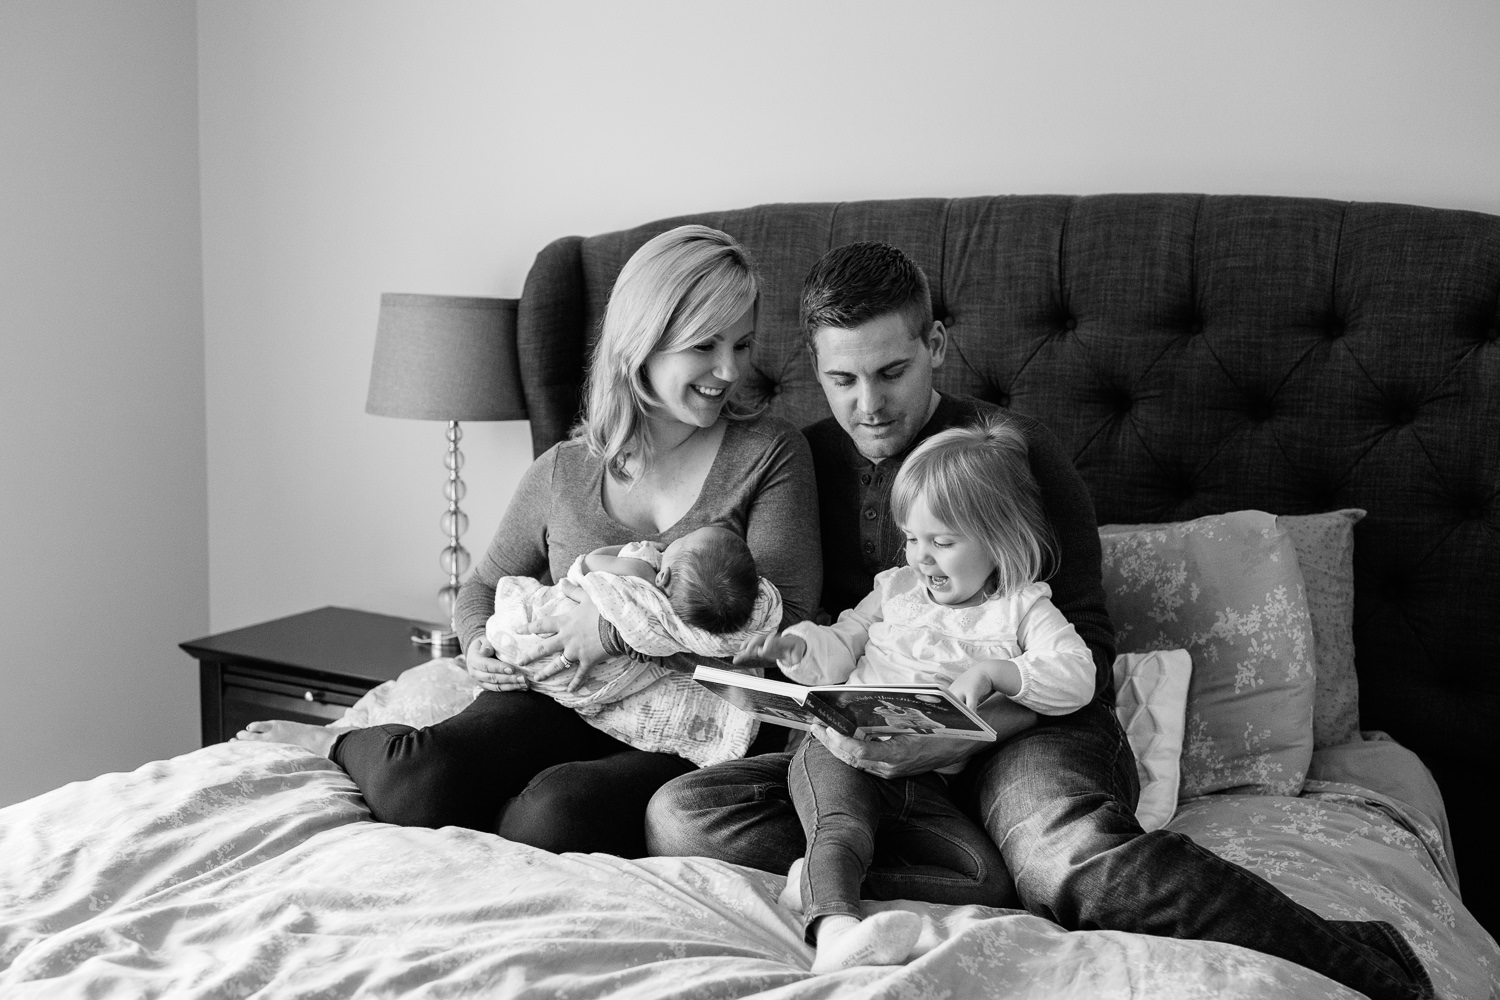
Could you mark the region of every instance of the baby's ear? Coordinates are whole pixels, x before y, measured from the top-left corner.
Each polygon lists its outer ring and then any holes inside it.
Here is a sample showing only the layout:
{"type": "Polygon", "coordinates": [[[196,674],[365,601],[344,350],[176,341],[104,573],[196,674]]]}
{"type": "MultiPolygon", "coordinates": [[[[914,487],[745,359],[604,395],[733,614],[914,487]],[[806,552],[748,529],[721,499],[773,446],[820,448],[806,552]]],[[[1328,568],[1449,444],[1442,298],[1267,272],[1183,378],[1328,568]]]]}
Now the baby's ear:
{"type": "Polygon", "coordinates": [[[661,590],[666,590],[670,583],[671,575],[671,571],[670,567],[663,567],[657,572],[656,579],[656,584],[661,590]]]}

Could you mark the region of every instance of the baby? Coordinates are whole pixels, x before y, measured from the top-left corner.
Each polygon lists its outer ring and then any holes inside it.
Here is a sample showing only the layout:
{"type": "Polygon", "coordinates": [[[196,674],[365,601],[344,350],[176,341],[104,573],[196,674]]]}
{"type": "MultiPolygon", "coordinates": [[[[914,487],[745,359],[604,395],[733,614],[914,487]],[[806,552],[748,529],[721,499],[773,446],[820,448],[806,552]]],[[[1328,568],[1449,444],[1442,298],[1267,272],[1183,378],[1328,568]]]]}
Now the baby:
{"type": "Polygon", "coordinates": [[[743,539],[727,529],[715,525],[698,528],[664,547],[658,543],[646,541],[620,546],[599,548],[584,557],[584,573],[607,572],[650,580],[667,595],[672,608],[684,622],[706,632],[721,634],[741,629],[750,618],[760,587],[754,561],[743,539]]]}
{"type": "MultiPolygon", "coordinates": [[[[739,635],[752,616],[761,588],[754,561],[743,539],[724,527],[705,525],[664,546],[650,541],[600,548],[581,557],[569,571],[569,579],[579,582],[586,575],[600,573],[645,581],[663,595],[678,619],[691,629],[712,636],[739,635]]],[[[496,613],[487,621],[486,634],[501,661],[523,665],[534,659],[547,637],[516,632],[517,627],[543,615],[549,615],[570,602],[561,586],[539,586],[527,577],[503,578],[496,586],[496,613]]],[[[588,677],[586,687],[574,693],[584,696],[605,680],[609,670],[600,666],[588,677]]],[[[643,596],[626,585],[619,592],[637,597],[632,603],[647,616],[654,613],[643,596]]],[[[563,690],[571,680],[571,670],[553,676],[563,690]]],[[[551,694],[553,685],[545,681],[533,682],[533,688],[551,694]]],[[[682,644],[669,652],[691,651],[719,655],[682,644]]],[[[708,644],[728,648],[729,642],[708,644]]]]}
{"type": "Polygon", "coordinates": [[[676,753],[701,765],[742,755],[754,733],[745,716],[693,682],[687,673],[649,660],[683,652],[728,659],[750,640],[774,634],[781,621],[781,601],[774,585],[758,577],[754,561],[743,539],[726,527],[706,526],[688,533],[665,546],[647,541],[602,548],[577,558],[567,578],[584,589],[603,617],[613,623],[636,655],[612,657],[598,664],[579,682],[577,664],[540,680],[533,674],[549,661],[535,659],[547,638],[524,630],[530,622],[565,608],[573,601],[561,585],[544,586],[529,577],[504,577],[497,583],[495,612],[486,623],[486,636],[500,658],[528,674],[530,688],[578,712],[586,721],[639,749],[676,753]],[[664,688],[675,689],[672,697],[664,697],[664,688]]]}

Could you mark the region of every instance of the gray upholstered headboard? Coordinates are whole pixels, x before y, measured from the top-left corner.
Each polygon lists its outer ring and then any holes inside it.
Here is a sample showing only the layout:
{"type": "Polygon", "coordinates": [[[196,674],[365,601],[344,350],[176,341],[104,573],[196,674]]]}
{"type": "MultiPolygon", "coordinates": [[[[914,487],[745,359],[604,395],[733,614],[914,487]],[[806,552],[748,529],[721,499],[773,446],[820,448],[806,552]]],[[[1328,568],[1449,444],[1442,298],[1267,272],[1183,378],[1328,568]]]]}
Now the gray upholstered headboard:
{"type": "Polygon", "coordinates": [[[1100,523],[1167,521],[1244,508],[1291,514],[1358,506],[1370,512],[1356,530],[1356,640],[1362,726],[1387,731],[1422,756],[1438,777],[1452,818],[1467,904],[1493,928],[1499,868],[1481,820],[1500,789],[1500,668],[1500,217],[1451,210],[1290,198],[1178,195],[1028,196],[772,205],[659,220],[627,231],[557,240],[541,252],[527,280],[520,308],[520,352],[537,451],[563,437],[576,414],[584,359],[618,269],[645,239],[683,222],[703,222],[739,237],[758,261],[765,279],[751,389],[799,426],[826,413],[797,325],[797,292],[810,265],[830,247],[868,238],[893,242],[912,254],[932,278],[935,312],[952,334],[939,389],[981,397],[1039,417],[1063,439],[1094,495],[1100,523]]]}

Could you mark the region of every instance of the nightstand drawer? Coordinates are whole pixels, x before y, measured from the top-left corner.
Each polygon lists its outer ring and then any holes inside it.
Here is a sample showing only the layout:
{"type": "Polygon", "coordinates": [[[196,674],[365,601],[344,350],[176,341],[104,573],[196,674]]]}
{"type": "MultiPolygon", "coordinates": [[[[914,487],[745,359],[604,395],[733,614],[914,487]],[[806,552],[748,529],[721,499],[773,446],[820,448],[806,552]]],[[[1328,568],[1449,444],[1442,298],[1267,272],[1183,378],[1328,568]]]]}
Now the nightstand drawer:
{"type": "Polygon", "coordinates": [[[320,725],[337,720],[368,689],[346,684],[304,684],[249,674],[236,669],[228,669],[223,674],[221,734],[226,739],[252,721],[274,719],[286,719],[320,725]]]}
{"type": "Polygon", "coordinates": [[[368,687],[343,684],[330,684],[310,685],[249,675],[233,670],[226,670],[224,679],[226,699],[243,698],[262,704],[279,706],[286,710],[297,710],[316,715],[337,717],[367,691],[368,687]]]}

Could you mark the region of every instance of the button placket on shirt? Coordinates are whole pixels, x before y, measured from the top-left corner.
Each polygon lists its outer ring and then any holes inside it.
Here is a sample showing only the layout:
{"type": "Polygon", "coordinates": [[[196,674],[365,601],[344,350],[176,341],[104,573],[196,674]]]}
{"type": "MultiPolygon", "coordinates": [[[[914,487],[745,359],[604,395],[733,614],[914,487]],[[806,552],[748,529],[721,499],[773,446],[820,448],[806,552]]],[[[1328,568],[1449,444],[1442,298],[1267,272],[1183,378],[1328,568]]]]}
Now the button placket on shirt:
{"type": "Polygon", "coordinates": [[[866,568],[875,571],[874,561],[878,551],[879,527],[879,513],[876,508],[879,490],[873,486],[876,480],[876,475],[869,471],[865,471],[860,474],[861,494],[860,529],[861,549],[865,557],[866,568]]]}
{"type": "Polygon", "coordinates": [[[885,532],[886,520],[889,516],[888,501],[884,487],[887,477],[887,470],[876,468],[860,473],[861,493],[860,529],[861,549],[865,558],[866,567],[872,574],[887,567],[882,560],[887,554],[881,551],[881,545],[885,532]]]}

